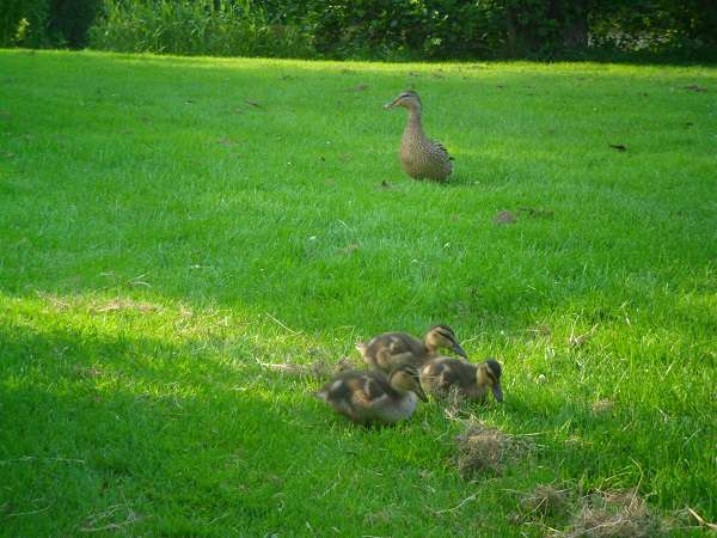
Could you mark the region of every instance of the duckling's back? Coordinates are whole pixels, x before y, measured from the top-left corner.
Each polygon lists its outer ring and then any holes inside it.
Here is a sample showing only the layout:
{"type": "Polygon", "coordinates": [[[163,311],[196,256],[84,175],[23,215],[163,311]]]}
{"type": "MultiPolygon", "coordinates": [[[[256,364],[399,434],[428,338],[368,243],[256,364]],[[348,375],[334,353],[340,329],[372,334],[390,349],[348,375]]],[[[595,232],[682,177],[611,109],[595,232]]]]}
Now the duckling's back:
{"type": "Polygon", "coordinates": [[[367,424],[379,423],[390,424],[411,417],[417,406],[417,396],[412,392],[400,393],[391,386],[387,378],[379,372],[346,372],[336,377],[315,394],[319,398],[325,401],[337,412],[358,423],[367,424]]]}
{"type": "Polygon", "coordinates": [[[359,346],[359,350],[370,367],[387,372],[403,364],[412,364],[420,367],[425,358],[426,350],[423,342],[405,333],[397,332],[388,332],[375,337],[366,344],[359,346]]]}
{"type": "Polygon", "coordinates": [[[420,371],[421,385],[428,391],[440,397],[446,396],[449,390],[454,387],[468,399],[479,399],[486,393],[478,387],[476,381],[477,366],[465,360],[446,357],[438,357],[427,362],[420,371]]]}

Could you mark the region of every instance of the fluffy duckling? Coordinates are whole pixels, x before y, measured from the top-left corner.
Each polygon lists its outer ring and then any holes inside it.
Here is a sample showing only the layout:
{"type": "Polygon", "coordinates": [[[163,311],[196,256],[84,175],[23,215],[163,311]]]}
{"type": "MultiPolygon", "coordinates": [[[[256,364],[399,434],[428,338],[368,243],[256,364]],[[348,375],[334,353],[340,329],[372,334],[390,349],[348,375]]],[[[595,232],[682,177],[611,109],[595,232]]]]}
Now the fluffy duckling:
{"type": "Polygon", "coordinates": [[[406,333],[400,332],[388,332],[375,337],[368,342],[357,343],[356,348],[361,354],[364,360],[370,367],[387,373],[398,366],[404,364],[410,364],[419,369],[427,361],[437,356],[439,349],[450,349],[462,357],[466,357],[466,353],[460,345],[452,328],[446,325],[436,325],[427,332],[422,341],[406,333]]]}
{"type": "Polygon", "coordinates": [[[503,402],[503,395],[500,383],[502,372],[501,364],[492,358],[477,364],[470,363],[465,360],[442,357],[438,357],[427,362],[420,370],[420,378],[423,388],[439,397],[445,397],[453,387],[462,396],[471,401],[485,401],[485,396],[488,388],[491,389],[496,401],[503,402]]]}
{"type": "Polygon", "coordinates": [[[454,169],[452,159],[442,144],[429,139],[425,134],[422,127],[421,118],[422,107],[420,98],[415,91],[405,91],[392,101],[383,107],[387,109],[397,107],[402,107],[408,109],[408,119],[402,138],[400,156],[404,170],[414,179],[428,179],[438,181],[445,181],[454,169]]]}
{"type": "Polygon", "coordinates": [[[337,412],[347,417],[354,422],[367,425],[376,423],[391,424],[401,420],[410,418],[416,409],[418,397],[425,402],[427,398],[421,386],[418,372],[414,366],[402,365],[392,371],[388,377],[380,372],[365,372],[351,371],[340,374],[328,383],[314,395],[328,404],[337,412]]]}

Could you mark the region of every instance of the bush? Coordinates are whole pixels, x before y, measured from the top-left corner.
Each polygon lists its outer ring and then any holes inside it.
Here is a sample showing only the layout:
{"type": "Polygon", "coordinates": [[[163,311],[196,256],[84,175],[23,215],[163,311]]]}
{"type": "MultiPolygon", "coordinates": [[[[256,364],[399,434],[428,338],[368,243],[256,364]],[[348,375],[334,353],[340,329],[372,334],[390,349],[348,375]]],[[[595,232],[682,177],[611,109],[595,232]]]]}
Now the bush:
{"type": "Polygon", "coordinates": [[[94,20],[101,0],[4,0],[5,7],[0,12],[0,46],[20,46],[34,48],[52,48],[60,47],[81,48],[87,45],[87,32],[94,20]]]}
{"type": "Polygon", "coordinates": [[[20,46],[36,48],[49,45],[46,38],[46,27],[49,16],[50,4],[49,0],[5,0],[5,6],[0,12],[0,46],[20,46]]]}
{"type": "Polygon", "coordinates": [[[390,2],[378,0],[339,0],[326,5],[319,1],[312,3],[309,19],[317,50],[327,56],[342,58],[366,57],[371,58],[435,59],[498,56],[504,47],[504,41],[500,29],[500,15],[493,2],[471,3],[459,0],[405,0],[390,2]]]}
{"type": "Polygon", "coordinates": [[[594,10],[590,15],[591,48],[615,54],[625,53],[645,57],[665,57],[681,60],[715,60],[717,53],[717,3],[700,0],[686,0],[682,2],[674,2],[670,0],[635,0],[631,2],[616,0],[603,0],[599,9],[594,10]]]}
{"type": "Polygon", "coordinates": [[[703,0],[545,0],[334,0],[329,3],[319,0],[6,0],[0,15],[0,46],[53,47],[91,47],[104,50],[195,55],[404,60],[547,59],[616,58],[627,55],[633,59],[715,60],[717,51],[717,3],[703,0]]]}
{"type": "Polygon", "coordinates": [[[187,55],[241,56],[284,56],[307,57],[312,56],[311,38],[297,26],[270,19],[262,8],[250,1],[234,2],[227,0],[203,0],[195,1],[147,0],[141,1],[119,0],[105,0],[101,14],[90,31],[90,43],[93,48],[123,52],[148,52],[187,55]]]}

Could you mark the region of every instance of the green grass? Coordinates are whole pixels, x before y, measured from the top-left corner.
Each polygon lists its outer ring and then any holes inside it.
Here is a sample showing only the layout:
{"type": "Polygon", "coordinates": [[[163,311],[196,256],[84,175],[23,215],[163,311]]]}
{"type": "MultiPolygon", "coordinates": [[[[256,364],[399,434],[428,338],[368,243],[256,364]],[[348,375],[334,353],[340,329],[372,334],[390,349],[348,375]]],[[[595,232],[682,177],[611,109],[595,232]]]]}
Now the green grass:
{"type": "Polygon", "coordinates": [[[688,507],[708,521],[717,521],[715,449],[717,296],[716,69],[598,65],[471,64],[405,65],[160,58],[86,53],[0,51],[0,534],[7,536],[115,535],[120,536],[544,536],[547,526],[568,529],[570,519],[519,522],[520,499],[541,484],[565,485],[581,496],[594,491],[637,488],[654,512],[673,521],[673,535],[702,535],[688,507]],[[435,403],[422,405],[411,422],[374,431],[352,426],[310,396],[322,380],[267,371],[259,362],[308,364],[353,355],[353,343],[387,329],[420,333],[438,321],[452,325],[472,359],[495,356],[504,364],[505,404],[465,409],[500,431],[534,441],[533,449],[509,461],[502,473],[463,479],[456,468],[455,436],[464,430],[435,403]],[[426,129],[455,155],[457,172],[449,186],[415,182],[404,176],[395,157],[405,114],[380,107],[409,85],[423,95],[426,129]],[[501,211],[510,211],[514,223],[496,223],[501,211]]]}

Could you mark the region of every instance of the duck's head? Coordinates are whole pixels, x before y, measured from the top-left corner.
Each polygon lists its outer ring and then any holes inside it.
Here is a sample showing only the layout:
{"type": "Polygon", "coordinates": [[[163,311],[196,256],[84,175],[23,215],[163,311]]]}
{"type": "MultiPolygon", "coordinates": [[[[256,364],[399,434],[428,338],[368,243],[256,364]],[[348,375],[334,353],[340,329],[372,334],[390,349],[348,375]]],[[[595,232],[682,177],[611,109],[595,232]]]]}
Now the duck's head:
{"type": "Polygon", "coordinates": [[[418,371],[413,365],[401,365],[392,371],[389,377],[389,382],[392,387],[402,392],[414,392],[422,401],[427,401],[427,397],[422,388],[418,371]]]}
{"type": "Polygon", "coordinates": [[[488,359],[477,365],[476,382],[479,387],[490,387],[497,402],[503,402],[503,393],[501,388],[500,381],[502,374],[502,367],[495,359],[488,359]]]}
{"type": "Polygon", "coordinates": [[[452,328],[446,325],[436,325],[429,330],[425,337],[425,345],[429,350],[446,349],[452,349],[459,357],[467,358],[466,353],[458,342],[455,333],[452,328]]]}
{"type": "Polygon", "coordinates": [[[384,107],[386,109],[397,107],[403,107],[409,109],[420,110],[421,106],[420,96],[415,91],[409,90],[403,92],[391,102],[387,103],[384,107]]]}

